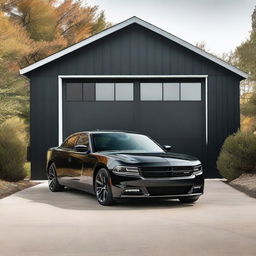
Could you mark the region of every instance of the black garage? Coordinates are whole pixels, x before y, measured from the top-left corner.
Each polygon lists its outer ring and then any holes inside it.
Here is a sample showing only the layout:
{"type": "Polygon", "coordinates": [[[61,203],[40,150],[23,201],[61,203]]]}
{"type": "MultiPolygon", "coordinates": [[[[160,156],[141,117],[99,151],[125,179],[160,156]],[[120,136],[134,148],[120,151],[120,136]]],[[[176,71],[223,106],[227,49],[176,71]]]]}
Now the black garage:
{"type": "Polygon", "coordinates": [[[19,72],[30,79],[31,115],[31,134],[30,139],[32,174],[32,179],[46,179],[45,168],[46,150],[61,143],[66,136],[76,131],[99,129],[130,130],[145,133],[163,144],[172,145],[174,151],[195,155],[203,161],[206,177],[219,177],[216,168],[216,159],[224,139],[239,128],[240,121],[239,106],[239,85],[241,80],[247,77],[245,73],[236,68],[184,41],[136,17],[129,19],[29,66],[19,72]]]}

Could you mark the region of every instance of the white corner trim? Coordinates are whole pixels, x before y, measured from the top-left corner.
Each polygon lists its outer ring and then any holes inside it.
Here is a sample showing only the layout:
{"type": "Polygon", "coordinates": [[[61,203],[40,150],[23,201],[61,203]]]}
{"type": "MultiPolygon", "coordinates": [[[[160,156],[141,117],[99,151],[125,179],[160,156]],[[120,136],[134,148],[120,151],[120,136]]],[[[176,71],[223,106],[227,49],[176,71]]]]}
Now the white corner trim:
{"type": "Polygon", "coordinates": [[[205,77],[205,133],[206,145],[208,145],[208,77],[205,77]]]}
{"type": "Polygon", "coordinates": [[[124,21],[105,30],[80,42],[73,45],[56,53],[45,58],[39,61],[20,70],[20,75],[25,74],[33,70],[50,62],[63,56],[80,48],[89,44],[121,29],[131,24],[136,23],[164,37],[169,39],[206,58],[241,76],[244,78],[248,78],[248,74],[231,65],[220,59],[212,55],[189,43],[161,29],[147,22],[136,17],[132,17],[124,21]]]}
{"type": "Polygon", "coordinates": [[[59,75],[58,78],[58,140],[59,146],[62,144],[63,140],[63,86],[62,79],[69,78],[204,78],[205,82],[205,137],[206,147],[208,144],[208,75],[59,75]]]}
{"type": "Polygon", "coordinates": [[[62,144],[63,140],[63,95],[62,97],[63,93],[62,79],[59,75],[58,80],[58,141],[59,147],[62,144]]]}

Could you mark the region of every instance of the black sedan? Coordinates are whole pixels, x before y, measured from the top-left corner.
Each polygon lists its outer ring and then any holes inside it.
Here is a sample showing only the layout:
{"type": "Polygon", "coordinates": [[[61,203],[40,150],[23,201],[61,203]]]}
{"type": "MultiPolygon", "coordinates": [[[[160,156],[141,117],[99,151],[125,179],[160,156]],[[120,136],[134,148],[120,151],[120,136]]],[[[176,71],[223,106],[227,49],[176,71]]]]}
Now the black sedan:
{"type": "Polygon", "coordinates": [[[67,138],[61,146],[49,149],[47,153],[47,173],[50,190],[54,192],[63,190],[65,186],[85,191],[96,195],[99,203],[103,205],[110,205],[114,203],[116,199],[125,198],[150,198],[154,197],[165,198],[175,198],[185,203],[194,203],[203,193],[204,185],[203,172],[201,162],[194,157],[170,152],[170,146],[161,146],[146,135],[129,132],[115,131],[87,131],[73,134],[67,138]]]}

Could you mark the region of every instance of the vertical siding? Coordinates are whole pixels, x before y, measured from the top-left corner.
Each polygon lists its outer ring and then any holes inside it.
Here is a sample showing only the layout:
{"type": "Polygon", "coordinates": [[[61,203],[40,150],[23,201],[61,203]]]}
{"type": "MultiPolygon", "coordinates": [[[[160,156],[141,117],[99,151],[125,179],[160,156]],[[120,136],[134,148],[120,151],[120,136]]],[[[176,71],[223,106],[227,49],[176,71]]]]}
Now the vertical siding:
{"type": "Polygon", "coordinates": [[[241,78],[233,73],[182,47],[152,32],[137,25],[130,26],[65,56],[34,71],[30,72],[29,76],[31,79],[31,148],[32,170],[32,178],[39,179],[45,178],[45,153],[48,148],[57,145],[58,141],[57,77],[59,74],[66,75],[162,75],[208,75],[208,98],[209,120],[208,124],[209,130],[209,139],[207,160],[207,165],[210,176],[217,176],[216,166],[216,159],[224,139],[239,128],[240,119],[239,114],[239,82],[241,78]]]}

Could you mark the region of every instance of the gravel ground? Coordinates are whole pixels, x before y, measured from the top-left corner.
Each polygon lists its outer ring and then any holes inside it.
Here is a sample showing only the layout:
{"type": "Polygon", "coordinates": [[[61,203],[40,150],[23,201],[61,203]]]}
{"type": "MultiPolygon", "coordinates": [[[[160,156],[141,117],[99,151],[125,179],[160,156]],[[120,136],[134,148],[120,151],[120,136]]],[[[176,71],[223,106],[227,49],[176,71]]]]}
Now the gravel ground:
{"type": "Polygon", "coordinates": [[[240,191],[241,191],[252,197],[256,198],[256,174],[242,174],[240,177],[230,182],[229,184],[240,191]]]}
{"type": "Polygon", "coordinates": [[[5,197],[22,190],[29,187],[39,184],[38,182],[32,182],[28,180],[24,180],[16,182],[11,182],[5,181],[0,179],[0,199],[5,197]]]}

